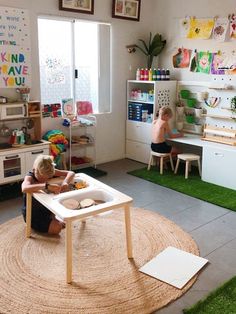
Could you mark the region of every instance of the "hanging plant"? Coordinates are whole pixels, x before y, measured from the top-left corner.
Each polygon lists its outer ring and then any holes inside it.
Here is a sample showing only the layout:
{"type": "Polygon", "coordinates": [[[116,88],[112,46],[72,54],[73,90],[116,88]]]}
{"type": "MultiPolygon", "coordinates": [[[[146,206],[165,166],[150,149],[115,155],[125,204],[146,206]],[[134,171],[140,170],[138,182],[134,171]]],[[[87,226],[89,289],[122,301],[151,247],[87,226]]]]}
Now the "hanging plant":
{"type": "Polygon", "coordinates": [[[137,48],[143,53],[146,55],[147,59],[147,67],[149,70],[152,66],[153,60],[153,58],[157,56],[161,53],[164,48],[166,44],[166,40],[162,40],[162,36],[160,34],[156,33],[152,39],[152,34],[150,31],[149,41],[147,44],[143,39],[139,39],[140,43],[141,41],[142,46],[136,45],[134,46],[137,48]]]}

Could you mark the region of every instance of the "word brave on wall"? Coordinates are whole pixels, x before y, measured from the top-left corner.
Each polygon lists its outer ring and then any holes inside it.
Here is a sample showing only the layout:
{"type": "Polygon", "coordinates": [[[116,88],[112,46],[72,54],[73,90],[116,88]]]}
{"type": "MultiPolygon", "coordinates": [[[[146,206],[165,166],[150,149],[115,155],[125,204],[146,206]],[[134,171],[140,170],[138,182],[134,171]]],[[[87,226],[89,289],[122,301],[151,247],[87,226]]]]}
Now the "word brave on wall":
{"type": "Polygon", "coordinates": [[[12,8],[0,7],[0,87],[9,88],[17,87],[22,86],[30,86],[30,48],[29,27],[28,12],[27,10],[12,8]]]}

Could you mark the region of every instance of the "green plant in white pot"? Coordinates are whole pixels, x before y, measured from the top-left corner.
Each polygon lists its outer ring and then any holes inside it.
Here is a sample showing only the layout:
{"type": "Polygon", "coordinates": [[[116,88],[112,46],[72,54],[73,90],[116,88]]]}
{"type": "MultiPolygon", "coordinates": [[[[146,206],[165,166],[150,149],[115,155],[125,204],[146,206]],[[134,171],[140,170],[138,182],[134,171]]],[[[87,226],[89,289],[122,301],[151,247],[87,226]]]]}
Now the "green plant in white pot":
{"type": "Polygon", "coordinates": [[[157,56],[161,53],[164,48],[166,44],[166,40],[162,40],[162,35],[161,35],[158,33],[155,34],[153,38],[152,35],[152,33],[150,31],[149,40],[147,44],[143,39],[139,39],[142,45],[135,45],[135,47],[139,49],[142,53],[144,53],[147,58],[147,67],[149,70],[152,66],[153,60],[153,58],[157,56]]]}

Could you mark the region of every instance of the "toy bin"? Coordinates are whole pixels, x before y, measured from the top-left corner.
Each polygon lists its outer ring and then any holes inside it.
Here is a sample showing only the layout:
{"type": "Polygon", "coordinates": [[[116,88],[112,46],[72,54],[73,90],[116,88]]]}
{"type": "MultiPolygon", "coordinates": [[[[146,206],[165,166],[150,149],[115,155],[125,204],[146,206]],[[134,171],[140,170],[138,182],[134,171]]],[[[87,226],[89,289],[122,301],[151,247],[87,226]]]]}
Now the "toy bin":
{"type": "Polygon", "coordinates": [[[190,91],[188,90],[181,90],[180,93],[181,98],[184,99],[188,99],[190,96],[190,91]]]}
{"type": "Polygon", "coordinates": [[[187,123],[193,124],[195,121],[195,119],[193,115],[186,115],[186,119],[187,123]]]}

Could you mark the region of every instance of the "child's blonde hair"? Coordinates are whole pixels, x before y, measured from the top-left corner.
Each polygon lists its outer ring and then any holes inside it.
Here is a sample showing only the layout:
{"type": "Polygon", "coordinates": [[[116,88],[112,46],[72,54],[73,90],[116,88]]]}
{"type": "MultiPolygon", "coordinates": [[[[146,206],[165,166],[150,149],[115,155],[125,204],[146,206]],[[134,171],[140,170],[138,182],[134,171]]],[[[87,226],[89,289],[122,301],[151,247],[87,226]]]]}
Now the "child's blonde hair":
{"type": "Polygon", "coordinates": [[[34,169],[38,171],[40,175],[45,176],[45,175],[49,178],[54,176],[55,170],[53,161],[53,157],[48,155],[39,155],[35,160],[33,166],[34,169]]]}
{"type": "Polygon", "coordinates": [[[161,118],[165,115],[167,115],[171,118],[173,114],[171,108],[169,106],[165,105],[166,106],[162,106],[157,113],[157,117],[161,116],[159,117],[161,118]]]}

